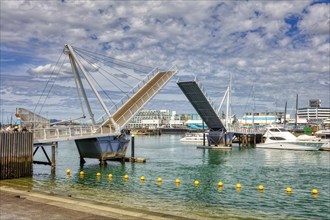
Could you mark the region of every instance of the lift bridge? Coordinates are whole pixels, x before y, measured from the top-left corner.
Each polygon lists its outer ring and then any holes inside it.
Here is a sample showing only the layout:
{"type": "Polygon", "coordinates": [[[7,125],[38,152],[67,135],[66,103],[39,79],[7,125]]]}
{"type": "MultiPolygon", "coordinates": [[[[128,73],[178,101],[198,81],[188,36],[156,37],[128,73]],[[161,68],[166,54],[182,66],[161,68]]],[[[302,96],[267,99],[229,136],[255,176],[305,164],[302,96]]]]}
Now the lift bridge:
{"type": "Polygon", "coordinates": [[[262,142],[262,135],[264,134],[264,130],[256,128],[248,129],[232,127],[229,127],[230,114],[230,109],[231,83],[229,84],[218,109],[216,110],[215,104],[213,102],[208,96],[200,82],[199,83],[196,79],[192,81],[177,81],[178,85],[189,101],[193,106],[202,119],[208,127],[208,144],[209,146],[213,145],[217,146],[223,144],[230,143],[229,146],[233,141],[237,141],[240,145],[242,143],[247,145],[248,142],[256,144],[262,142]],[[226,115],[225,126],[222,122],[220,118],[220,111],[226,98],[227,102],[227,111],[226,115]]]}
{"type": "Polygon", "coordinates": [[[209,146],[212,145],[218,145],[222,142],[225,137],[226,132],[226,128],[220,119],[218,111],[217,112],[214,104],[208,96],[205,91],[201,83],[196,80],[191,81],[177,81],[178,85],[184,94],[200,116],[205,123],[209,129],[208,142],[209,146]]]}
{"type": "MultiPolygon", "coordinates": [[[[98,158],[100,162],[112,159],[124,159],[129,140],[123,131],[125,126],[166,84],[177,72],[177,68],[173,67],[166,71],[161,71],[154,69],[141,81],[122,98],[119,102],[115,104],[109,109],[101,97],[94,84],[89,73],[84,65],[87,61],[82,62],[78,58],[82,52],[70,45],[64,45],[64,52],[69,58],[72,70],[78,90],[79,97],[83,97],[81,104],[84,102],[88,111],[91,122],[89,126],[79,124],[73,125],[67,125],[64,121],[51,124],[47,118],[23,108],[17,108],[16,116],[20,119],[20,126],[33,131],[34,139],[34,143],[36,150],[44,145],[61,141],[74,140],[77,146],[80,155],[81,163],[84,163],[84,158],[98,158]],[[85,87],[87,83],[105,112],[98,120],[95,120],[85,87]],[[84,85],[83,80],[87,81],[84,85]]],[[[84,114],[83,118],[87,117],[84,114]]],[[[87,62],[92,63],[92,61],[87,62]]]]}

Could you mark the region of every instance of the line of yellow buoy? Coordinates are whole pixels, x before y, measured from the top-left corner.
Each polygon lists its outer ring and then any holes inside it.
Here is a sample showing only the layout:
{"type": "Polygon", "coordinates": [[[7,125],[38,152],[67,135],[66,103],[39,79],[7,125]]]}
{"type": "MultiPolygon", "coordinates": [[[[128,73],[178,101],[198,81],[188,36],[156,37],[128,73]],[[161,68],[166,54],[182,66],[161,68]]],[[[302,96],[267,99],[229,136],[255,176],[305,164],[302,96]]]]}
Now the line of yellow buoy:
{"type": "MultiPolygon", "coordinates": [[[[223,188],[223,182],[219,181],[218,184],[218,188],[221,192],[223,188]]],[[[316,196],[318,194],[318,190],[314,188],[311,192],[313,196],[316,196]]],[[[237,191],[240,191],[242,187],[240,183],[237,183],[236,186],[237,191]]],[[[259,184],[258,189],[261,192],[265,191],[264,190],[264,186],[259,184]]],[[[293,193],[292,192],[292,188],[287,186],[286,191],[289,194],[293,193]]],[[[194,181],[194,186],[197,187],[200,185],[200,182],[197,180],[194,181]]],[[[175,184],[178,186],[179,186],[181,182],[178,178],[175,180],[175,184]]],[[[66,175],[69,176],[71,175],[71,170],[69,169],[66,170],[66,175]]],[[[163,180],[162,179],[161,177],[158,177],[157,182],[159,184],[161,184],[163,180]]],[[[126,173],[123,178],[127,181],[129,178],[129,177],[126,173]]],[[[145,177],[143,176],[140,177],[141,182],[143,182],[145,181],[145,177]]],[[[84,175],[84,171],[80,171],[80,177],[83,177],[84,175]]],[[[111,179],[112,179],[113,175],[112,174],[108,174],[108,178],[111,179]]],[[[95,175],[98,177],[102,176],[101,175],[101,173],[99,172],[95,175]]]]}

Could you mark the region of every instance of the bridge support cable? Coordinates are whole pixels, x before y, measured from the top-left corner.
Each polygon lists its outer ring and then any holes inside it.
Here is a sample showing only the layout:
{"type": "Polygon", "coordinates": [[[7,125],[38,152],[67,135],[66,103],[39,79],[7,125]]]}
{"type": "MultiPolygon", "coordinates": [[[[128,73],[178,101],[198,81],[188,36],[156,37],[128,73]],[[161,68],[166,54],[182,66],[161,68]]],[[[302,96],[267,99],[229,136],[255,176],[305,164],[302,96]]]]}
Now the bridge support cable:
{"type": "MultiPolygon", "coordinates": [[[[145,84],[138,89],[133,95],[129,97],[127,101],[122,104],[121,107],[116,110],[113,114],[113,118],[116,123],[122,128],[128,123],[130,119],[136,115],[157,93],[160,89],[164,87],[166,84],[178,71],[176,67],[172,67],[169,71],[165,71],[154,73],[156,74],[152,76],[148,76],[149,80],[145,82],[145,84]]],[[[112,121],[111,123],[108,119],[107,121],[103,122],[102,126],[111,126],[112,121]]]]}
{"type": "MultiPolygon", "coordinates": [[[[72,54],[68,54],[69,56],[70,64],[71,62],[72,71],[75,77],[75,81],[77,85],[78,84],[79,87],[76,88],[80,88],[82,94],[84,98],[86,106],[88,110],[93,127],[95,127],[95,122],[94,115],[92,111],[91,107],[88,101],[87,95],[80,77],[79,76],[78,70],[76,64],[73,59],[72,54]]],[[[84,108],[81,105],[82,109],[84,108]]],[[[79,97],[79,92],[78,95],[79,97]]]]}
{"type": "MultiPolygon", "coordinates": [[[[118,132],[119,130],[119,128],[117,124],[113,121],[112,116],[110,112],[104,102],[96,89],[92,83],[84,67],[81,62],[77,59],[77,57],[75,53],[70,45],[65,45],[66,52],[72,56],[69,56],[72,61],[72,62],[77,63],[84,76],[94,93],[102,107],[106,113],[107,115],[113,123],[113,124],[118,132]]],[[[91,117],[94,119],[94,117],[93,113],[92,112],[91,117]]],[[[88,102],[88,98],[84,101],[88,102]]],[[[94,120],[94,124],[95,124],[95,120],[94,120]]]]}

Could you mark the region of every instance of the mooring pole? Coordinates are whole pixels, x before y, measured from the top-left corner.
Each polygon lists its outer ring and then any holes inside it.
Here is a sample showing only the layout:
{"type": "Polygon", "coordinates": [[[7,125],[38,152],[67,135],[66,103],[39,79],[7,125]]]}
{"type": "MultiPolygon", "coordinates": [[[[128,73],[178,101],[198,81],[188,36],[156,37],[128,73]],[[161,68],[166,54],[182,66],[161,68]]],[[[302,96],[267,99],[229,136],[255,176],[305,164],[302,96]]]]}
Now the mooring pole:
{"type": "Polygon", "coordinates": [[[225,141],[224,139],[225,146],[227,146],[227,132],[225,132],[224,137],[225,141]]]}
{"type": "Polygon", "coordinates": [[[202,119],[202,123],[203,135],[203,146],[205,146],[205,131],[204,126],[204,122],[202,119]]]}
{"type": "Polygon", "coordinates": [[[134,158],[135,157],[134,146],[134,135],[132,135],[131,138],[131,158],[134,158]]]}
{"type": "Polygon", "coordinates": [[[54,175],[55,175],[55,145],[57,145],[57,143],[55,142],[53,142],[51,148],[52,155],[51,156],[51,174],[54,175]]]}

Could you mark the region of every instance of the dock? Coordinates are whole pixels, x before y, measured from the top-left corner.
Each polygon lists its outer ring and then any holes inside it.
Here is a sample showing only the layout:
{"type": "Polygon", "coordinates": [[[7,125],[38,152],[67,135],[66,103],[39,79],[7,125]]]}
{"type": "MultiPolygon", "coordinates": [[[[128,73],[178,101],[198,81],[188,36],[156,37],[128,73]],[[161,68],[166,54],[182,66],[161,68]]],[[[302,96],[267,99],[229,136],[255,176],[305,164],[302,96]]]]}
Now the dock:
{"type": "Polygon", "coordinates": [[[197,149],[208,149],[223,150],[230,150],[233,148],[230,146],[197,146],[197,149]]]}

